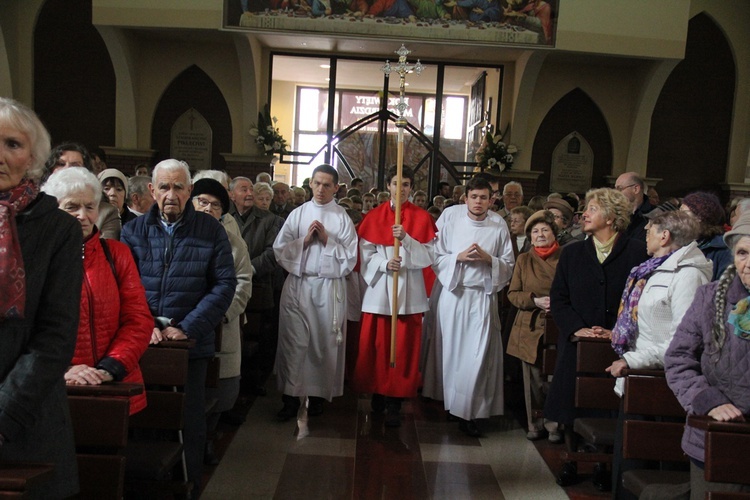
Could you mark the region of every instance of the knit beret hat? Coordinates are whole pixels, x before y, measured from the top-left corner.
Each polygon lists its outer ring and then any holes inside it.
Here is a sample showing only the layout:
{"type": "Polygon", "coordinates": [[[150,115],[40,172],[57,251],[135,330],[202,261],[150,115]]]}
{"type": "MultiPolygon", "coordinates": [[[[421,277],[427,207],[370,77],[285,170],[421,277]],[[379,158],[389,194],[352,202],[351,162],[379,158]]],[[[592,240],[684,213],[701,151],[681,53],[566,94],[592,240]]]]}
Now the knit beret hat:
{"type": "Polygon", "coordinates": [[[221,183],[213,179],[208,178],[204,178],[197,181],[193,184],[193,189],[191,195],[191,199],[202,194],[207,194],[213,196],[219,200],[220,200],[222,207],[222,215],[228,213],[230,206],[230,202],[228,192],[221,183]]]}
{"type": "Polygon", "coordinates": [[[569,221],[571,221],[574,215],[574,210],[568,202],[561,198],[552,198],[543,204],[543,208],[547,210],[551,208],[555,208],[561,211],[564,217],[569,221]]]}
{"type": "Polygon", "coordinates": [[[750,211],[746,212],[743,212],[740,217],[736,220],[734,225],[731,230],[725,233],[723,237],[725,244],[731,248],[731,239],[734,237],[750,236],[750,211]]]}
{"type": "Polygon", "coordinates": [[[524,229],[526,236],[530,239],[530,234],[533,227],[538,223],[542,222],[548,224],[552,230],[555,236],[557,236],[559,232],[559,226],[555,223],[554,216],[549,210],[541,210],[536,212],[527,219],[524,229]]]}
{"type": "Polygon", "coordinates": [[[108,168],[99,173],[97,177],[103,186],[107,179],[112,178],[116,178],[121,181],[125,191],[125,195],[127,196],[128,182],[127,177],[121,172],[117,169],[113,168],[108,168]]]}
{"type": "Polygon", "coordinates": [[[700,221],[710,226],[719,226],[723,224],[725,218],[724,211],[718,197],[710,193],[704,192],[695,192],[684,197],[682,203],[688,207],[693,214],[697,216],[700,221]]]}

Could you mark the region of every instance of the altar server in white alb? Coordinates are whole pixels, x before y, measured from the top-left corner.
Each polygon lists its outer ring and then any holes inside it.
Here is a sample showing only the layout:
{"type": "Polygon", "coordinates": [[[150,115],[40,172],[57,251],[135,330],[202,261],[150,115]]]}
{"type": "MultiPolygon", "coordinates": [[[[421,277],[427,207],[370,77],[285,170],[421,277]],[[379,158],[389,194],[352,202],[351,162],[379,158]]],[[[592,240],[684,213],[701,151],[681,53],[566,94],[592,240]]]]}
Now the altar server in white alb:
{"type": "Polygon", "coordinates": [[[308,397],[307,408],[308,416],[320,415],[323,411],[323,401],[343,394],[345,350],[346,308],[347,304],[345,276],[353,270],[357,262],[358,241],[355,229],[344,208],[336,204],[333,197],[338,188],[338,172],[329,165],[320,165],[314,169],[310,184],[314,199],[292,211],[273,244],[276,260],[289,274],[284,285],[281,298],[276,370],[278,386],[283,393],[283,407],[276,417],[281,422],[296,416],[301,403],[300,398],[308,397]]]}
{"type": "Polygon", "coordinates": [[[430,338],[427,364],[423,392],[425,396],[444,400],[445,409],[458,418],[461,430],[472,437],[482,435],[474,419],[503,414],[503,351],[496,293],[508,284],[515,264],[507,224],[500,216],[489,210],[492,188],[486,179],[475,177],[466,186],[466,204],[447,208],[437,221],[438,236],[435,248],[436,261],[433,267],[439,282],[433,290],[429,315],[425,322],[433,331],[425,333],[430,338]]]}

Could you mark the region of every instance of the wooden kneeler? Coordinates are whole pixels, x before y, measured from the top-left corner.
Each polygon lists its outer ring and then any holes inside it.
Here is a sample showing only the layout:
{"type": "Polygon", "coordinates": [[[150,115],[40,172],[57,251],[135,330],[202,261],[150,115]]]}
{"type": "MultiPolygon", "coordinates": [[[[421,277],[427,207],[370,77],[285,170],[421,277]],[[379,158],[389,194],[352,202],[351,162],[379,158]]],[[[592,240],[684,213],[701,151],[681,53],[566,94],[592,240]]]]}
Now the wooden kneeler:
{"type": "Polygon", "coordinates": [[[687,458],[681,448],[681,441],[684,429],[685,412],[668,386],[663,370],[640,370],[626,369],[623,409],[626,416],[623,433],[623,458],[659,462],[659,470],[636,469],[623,472],[622,477],[623,488],[638,496],[646,489],[661,488],[666,496],[672,487],[689,482],[689,472],[678,470],[660,470],[667,464],[687,463],[687,458]],[[631,416],[639,416],[639,419],[627,418],[631,416]]]}
{"type": "Polygon", "coordinates": [[[126,473],[126,490],[139,497],[149,494],[155,495],[167,493],[188,495],[192,489],[192,484],[188,482],[184,456],[182,430],[184,426],[183,414],[185,399],[184,389],[188,374],[188,350],[191,343],[184,341],[170,341],[149,347],[140,360],[140,365],[146,387],[147,407],[132,417],[130,424],[132,438],[124,452],[127,458],[126,473]],[[174,478],[174,471],[181,465],[182,479],[174,478]]]}
{"type": "Polygon", "coordinates": [[[115,499],[122,498],[124,489],[125,459],[124,450],[127,444],[129,420],[129,397],[143,392],[143,386],[138,384],[109,383],[96,386],[67,386],[68,399],[75,440],[81,498],[115,499]]]}

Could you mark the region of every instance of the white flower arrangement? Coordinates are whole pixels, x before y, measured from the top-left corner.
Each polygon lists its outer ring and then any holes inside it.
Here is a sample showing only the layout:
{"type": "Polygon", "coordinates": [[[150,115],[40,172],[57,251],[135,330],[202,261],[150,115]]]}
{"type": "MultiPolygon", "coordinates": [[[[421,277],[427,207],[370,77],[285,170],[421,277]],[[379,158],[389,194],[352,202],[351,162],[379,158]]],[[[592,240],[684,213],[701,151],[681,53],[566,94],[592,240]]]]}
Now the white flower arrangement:
{"type": "Polygon", "coordinates": [[[287,153],[287,143],[276,126],[277,118],[270,115],[270,106],[266,104],[262,112],[258,112],[258,122],[250,128],[249,132],[251,136],[255,137],[256,144],[263,149],[264,154],[271,156],[276,153],[287,153]]]}

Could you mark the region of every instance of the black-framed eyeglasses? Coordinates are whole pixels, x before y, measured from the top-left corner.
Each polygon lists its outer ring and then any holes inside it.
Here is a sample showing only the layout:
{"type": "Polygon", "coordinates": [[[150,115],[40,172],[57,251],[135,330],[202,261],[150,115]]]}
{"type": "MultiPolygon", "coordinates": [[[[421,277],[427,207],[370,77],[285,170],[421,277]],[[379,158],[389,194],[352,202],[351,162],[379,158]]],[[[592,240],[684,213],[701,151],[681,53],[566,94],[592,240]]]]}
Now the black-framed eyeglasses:
{"type": "Polygon", "coordinates": [[[636,183],[631,184],[626,186],[619,186],[621,187],[615,186],[615,189],[621,192],[627,189],[636,185],[636,183]]]}

